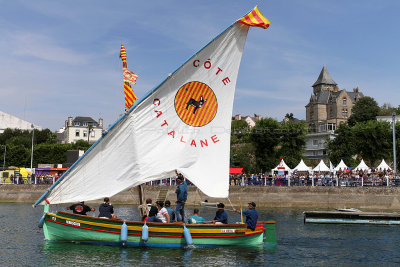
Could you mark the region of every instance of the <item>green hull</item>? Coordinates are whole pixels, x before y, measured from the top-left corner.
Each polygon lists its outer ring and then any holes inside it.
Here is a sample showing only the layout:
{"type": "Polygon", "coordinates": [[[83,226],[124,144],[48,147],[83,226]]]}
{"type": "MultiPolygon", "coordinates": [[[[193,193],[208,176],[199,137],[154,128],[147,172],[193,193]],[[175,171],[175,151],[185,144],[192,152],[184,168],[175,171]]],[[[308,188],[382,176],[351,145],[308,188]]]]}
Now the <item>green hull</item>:
{"type": "MultiPolygon", "coordinates": [[[[128,230],[126,243],[121,241],[121,232],[122,220],[109,220],[60,212],[56,214],[47,213],[45,219],[43,226],[44,235],[46,240],[51,240],[90,243],[113,245],[163,247],[183,247],[188,246],[183,231],[183,223],[177,223],[165,224],[159,223],[146,223],[149,228],[148,239],[145,243],[142,239],[142,232],[143,222],[126,222],[128,230]]],[[[212,224],[196,225],[186,225],[191,234],[194,246],[255,246],[263,244],[265,241],[269,243],[276,243],[275,228],[274,222],[268,222],[266,228],[262,225],[258,226],[255,231],[251,231],[243,224],[217,225],[212,224]],[[266,234],[266,240],[263,239],[266,234]]]]}

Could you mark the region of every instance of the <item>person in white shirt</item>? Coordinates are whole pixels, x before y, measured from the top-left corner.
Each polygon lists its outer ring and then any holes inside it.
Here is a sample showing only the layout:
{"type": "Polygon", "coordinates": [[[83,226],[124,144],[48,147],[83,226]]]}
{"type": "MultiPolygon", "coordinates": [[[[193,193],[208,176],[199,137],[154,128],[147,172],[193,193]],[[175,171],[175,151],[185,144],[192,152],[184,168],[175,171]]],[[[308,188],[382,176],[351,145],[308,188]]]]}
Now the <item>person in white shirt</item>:
{"type": "Polygon", "coordinates": [[[155,222],[170,223],[170,218],[167,210],[164,206],[164,202],[162,201],[157,201],[156,204],[158,211],[157,215],[155,216],[150,217],[147,221],[148,222],[155,222]]]}

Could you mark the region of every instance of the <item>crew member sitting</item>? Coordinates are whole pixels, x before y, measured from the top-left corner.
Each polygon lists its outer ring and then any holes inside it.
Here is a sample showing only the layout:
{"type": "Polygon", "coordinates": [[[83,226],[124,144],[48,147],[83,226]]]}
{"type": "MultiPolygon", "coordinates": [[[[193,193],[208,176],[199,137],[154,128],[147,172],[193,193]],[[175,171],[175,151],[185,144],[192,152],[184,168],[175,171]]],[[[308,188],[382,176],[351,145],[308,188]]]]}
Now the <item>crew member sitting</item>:
{"type": "Polygon", "coordinates": [[[171,206],[171,202],[168,200],[166,200],[165,203],[165,207],[168,212],[168,213],[170,217],[170,222],[174,222],[175,220],[175,211],[169,206],[171,206]]]}
{"type": "Polygon", "coordinates": [[[190,216],[188,222],[190,224],[204,224],[205,222],[204,218],[199,216],[199,209],[195,208],[193,214],[195,215],[190,216]]]}
{"type": "Polygon", "coordinates": [[[154,206],[152,204],[152,199],[148,198],[147,200],[146,198],[146,204],[139,205],[139,209],[141,213],[142,214],[143,214],[142,220],[145,221],[150,217],[157,215],[158,209],[154,206]]]}
{"type": "Polygon", "coordinates": [[[218,209],[215,216],[214,220],[210,221],[213,223],[218,224],[228,224],[228,215],[224,209],[224,205],[223,203],[219,203],[217,206],[218,209]]]}
{"type": "MultiPolygon", "coordinates": [[[[258,213],[255,209],[256,205],[254,202],[250,202],[249,204],[248,202],[248,210],[242,213],[246,216],[246,220],[247,228],[252,230],[254,231],[256,227],[258,218],[258,213]]],[[[239,213],[240,215],[240,210],[236,210],[234,207],[233,211],[239,213]]]]}
{"type": "Polygon", "coordinates": [[[110,200],[107,196],[105,199],[104,197],[104,203],[102,203],[99,207],[99,216],[97,217],[104,218],[109,218],[107,219],[115,218],[114,209],[113,211],[113,207],[110,203],[109,204],[110,200]]]}
{"type": "Polygon", "coordinates": [[[157,201],[156,203],[158,211],[157,215],[152,217],[148,218],[146,222],[155,222],[170,223],[170,218],[167,210],[165,209],[163,201],[157,201]]]}
{"type": "Polygon", "coordinates": [[[84,215],[88,215],[86,213],[90,211],[95,211],[95,209],[88,206],[84,204],[84,201],[82,201],[78,203],[67,207],[67,210],[72,210],[74,214],[84,215]]]}

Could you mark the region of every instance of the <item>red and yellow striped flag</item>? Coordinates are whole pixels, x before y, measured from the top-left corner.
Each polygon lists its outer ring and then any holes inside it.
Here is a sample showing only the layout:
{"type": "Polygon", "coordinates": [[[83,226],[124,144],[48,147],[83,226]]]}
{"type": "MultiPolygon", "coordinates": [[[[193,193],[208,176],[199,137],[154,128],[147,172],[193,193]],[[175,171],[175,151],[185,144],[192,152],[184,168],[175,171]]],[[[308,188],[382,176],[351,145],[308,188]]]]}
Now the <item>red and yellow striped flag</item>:
{"type": "Polygon", "coordinates": [[[126,51],[123,44],[122,46],[121,44],[120,57],[122,60],[123,64],[127,65],[126,64],[126,59],[127,59],[126,55],[126,51]]]}
{"type": "Polygon", "coordinates": [[[257,6],[254,9],[242,18],[237,21],[238,22],[248,26],[260,27],[266,29],[269,27],[270,23],[259,10],[257,6]]]}
{"type": "Polygon", "coordinates": [[[125,108],[128,110],[133,104],[137,99],[137,98],[132,88],[129,83],[125,82],[124,84],[125,100],[125,108]]]}
{"type": "Polygon", "coordinates": [[[124,45],[121,45],[120,56],[122,60],[123,64],[123,75],[124,85],[125,103],[125,107],[127,111],[133,104],[137,99],[136,95],[134,93],[130,83],[135,84],[138,77],[134,72],[130,71],[127,67],[127,62],[126,51],[124,45]]]}

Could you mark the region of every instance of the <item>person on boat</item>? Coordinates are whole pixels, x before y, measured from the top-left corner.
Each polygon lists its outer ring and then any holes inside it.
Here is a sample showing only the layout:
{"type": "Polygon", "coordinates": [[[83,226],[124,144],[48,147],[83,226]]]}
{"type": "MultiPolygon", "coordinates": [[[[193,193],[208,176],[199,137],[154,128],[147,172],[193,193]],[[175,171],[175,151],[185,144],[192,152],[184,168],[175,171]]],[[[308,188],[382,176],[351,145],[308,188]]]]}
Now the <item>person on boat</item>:
{"type": "Polygon", "coordinates": [[[109,218],[107,219],[115,218],[115,216],[114,212],[113,207],[110,203],[110,199],[107,197],[104,198],[104,203],[102,203],[99,207],[99,216],[97,217],[104,218],[109,218]]]}
{"type": "Polygon", "coordinates": [[[153,217],[148,218],[146,222],[155,222],[170,223],[170,218],[168,212],[164,206],[164,202],[162,201],[157,201],[156,203],[158,211],[156,216],[151,216],[153,217]]]}
{"type": "Polygon", "coordinates": [[[224,209],[224,205],[223,203],[219,203],[217,206],[218,209],[215,216],[214,220],[211,221],[212,223],[217,224],[228,224],[228,215],[226,211],[224,209]]]}
{"type": "Polygon", "coordinates": [[[83,201],[80,202],[75,204],[68,207],[67,206],[67,210],[72,210],[74,214],[84,215],[88,215],[86,213],[90,211],[93,211],[94,213],[95,209],[93,208],[91,208],[83,203],[85,202],[83,201]]]}
{"type": "Polygon", "coordinates": [[[171,206],[171,202],[168,200],[166,200],[165,203],[165,207],[168,212],[168,213],[170,217],[170,221],[173,222],[175,221],[175,211],[169,206],[171,206]]]}
{"type": "Polygon", "coordinates": [[[192,216],[189,217],[188,223],[191,224],[204,224],[205,222],[204,218],[200,216],[199,215],[199,209],[195,208],[192,216]]]}
{"type": "Polygon", "coordinates": [[[149,198],[147,200],[146,198],[146,202],[145,206],[144,204],[139,206],[139,210],[144,209],[144,212],[142,214],[144,213],[142,220],[145,221],[149,218],[153,216],[156,216],[158,211],[157,207],[152,205],[152,200],[153,199],[149,198]]]}
{"type": "Polygon", "coordinates": [[[178,176],[176,180],[178,184],[176,191],[177,198],[176,205],[175,213],[177,222],[184,222],[185,220],[185,213],[184,211],[185,203],[187,199],[187,185],[182,174],[176,171],[177,175],[178,176]]]}
{"type": "MultiPolygon", "coordinates": [[[[254,209],[256,208],[256,204],[254,202],[250,202],[249,204],[248,202],[248,210],[243,212],[243,216],[244,214],[246,216],[246,220],[247,228],[252,230],[254,231],[256,227],[258,218],[258,212],[254,209]]],[[[236,212],[240,214],[240,210],[236,210],[234,207],[233,211],[236,212]]]]}

